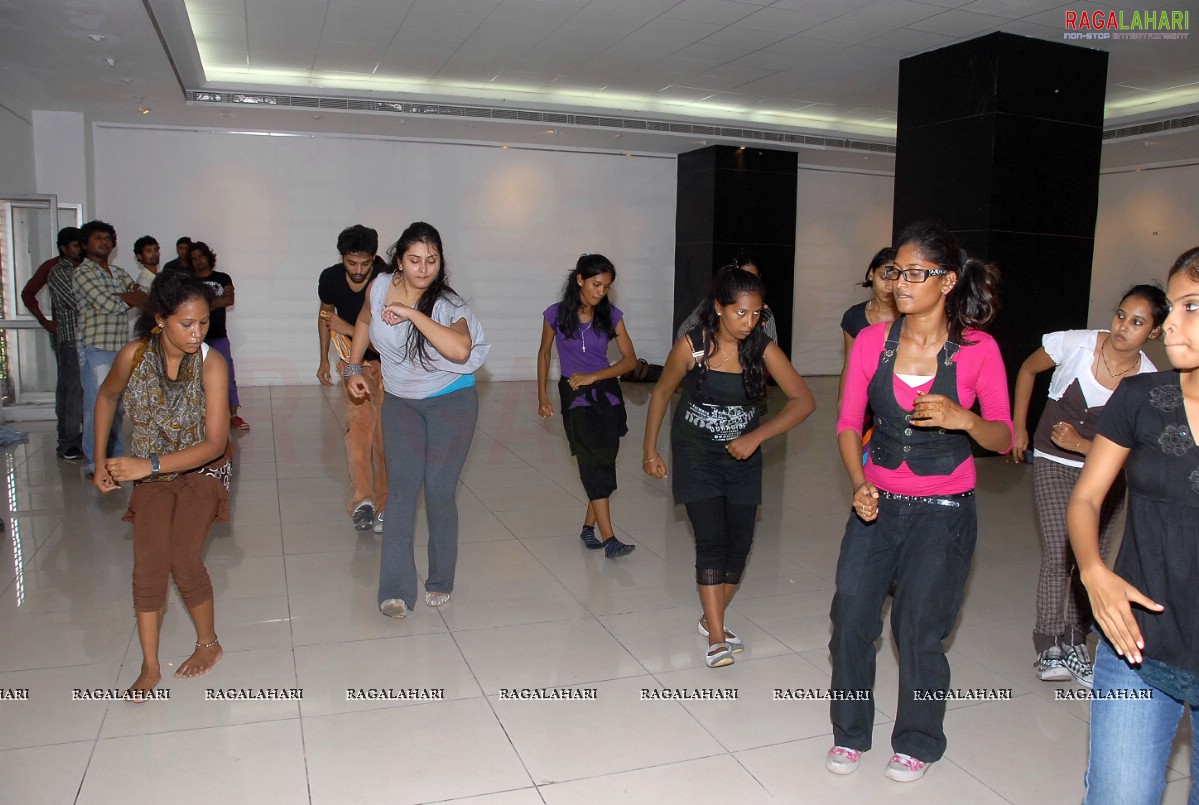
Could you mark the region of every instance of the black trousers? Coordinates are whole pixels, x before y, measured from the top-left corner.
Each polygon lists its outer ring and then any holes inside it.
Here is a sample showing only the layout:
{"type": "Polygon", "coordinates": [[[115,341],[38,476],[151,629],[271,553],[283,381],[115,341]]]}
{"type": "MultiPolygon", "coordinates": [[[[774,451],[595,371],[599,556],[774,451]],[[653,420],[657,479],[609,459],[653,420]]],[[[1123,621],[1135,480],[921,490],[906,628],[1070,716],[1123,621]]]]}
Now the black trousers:
{"type": "Polygon", "coordinates": [[[692,525],[696,543],[696,564],[697,584],[702,586],[740,583],[754,535],[757,506],[752,504],[732,504],[724,496],[685,503],[685,507],[692,525]]]}
{"type": "Polygon", "coordinates": [[[874,717],[875,645],[883,630],[881,611],[891,584],[896,583],[891,612],[892,633],[900,656],[898,705],[892,737],[893,750],[929,763],[941,759],[947,744],[943,729],[945,700],[925,693],[949,690],[950,670],[943,643],[956,624],[976,542],[977,516],[974,497],[934,499],[950,502],[939,504],[924,499],[894,500],[880,494],[878,518],[870,524],[851,514],[845,530],[836,572],[836,588],[831,611],[833,630],[830,644],[833,691],[873,691],[865,701],[832,701],[831,714],[835,744],[861,751],[870,750],[874,717]]]}

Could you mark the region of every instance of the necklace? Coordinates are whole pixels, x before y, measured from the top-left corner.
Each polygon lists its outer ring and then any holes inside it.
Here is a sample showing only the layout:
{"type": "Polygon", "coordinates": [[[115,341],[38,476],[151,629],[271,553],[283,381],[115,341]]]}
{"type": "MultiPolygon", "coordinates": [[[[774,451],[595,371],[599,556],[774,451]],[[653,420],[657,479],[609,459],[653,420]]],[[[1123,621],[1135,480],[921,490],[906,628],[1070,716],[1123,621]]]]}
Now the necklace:
{"type": "Polygon", "coordinates": [[[591,328],[593,322],[589,322],[584,326],[580,326],[579,331],[580,337],[582,341],[582,352],[586,353],[587,349],[585,339],[585,332],[591,328]]]}
{"type": "Polygon", "coordinates": [[[1139,353],[1134,359],[1132,363],[1125,369],[1118,373],[1112,371],[1105,357],[1105,347],[1108,342],[1106,338],[1100,349],[1100,356],[1104,366],[1110,377],[1115,378],[1123,376],[1140,363],[1140,358],[1139,353]]]}
{"type": "Polygon", "coordinates": [[[901,332],[901,338],[906,339],[921,348],[927,349],[931,349],[938,346],[943,341],[948,339],[948,333],[940,335],[933,341],[927,344],[923,344],[910,335],[906,332],[901,332]]]}

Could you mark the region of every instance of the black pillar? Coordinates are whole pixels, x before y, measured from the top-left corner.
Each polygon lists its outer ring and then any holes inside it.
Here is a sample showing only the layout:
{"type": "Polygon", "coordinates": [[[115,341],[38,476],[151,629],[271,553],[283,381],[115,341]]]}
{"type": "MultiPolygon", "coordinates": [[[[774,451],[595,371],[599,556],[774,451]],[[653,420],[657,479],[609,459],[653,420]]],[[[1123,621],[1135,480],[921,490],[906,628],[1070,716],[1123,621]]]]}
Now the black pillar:
{"type": "Polygon", "coordinates": [[[730,262],[741,249],[752,252],[760,258],[768,304],[777,322],[780,346],[789,356],[791,351],[796,215],[797,153],[762,149],[712,146],[678,156],[674,306],[673,329],[677,327],[706,295],[715,269],[730,262]]]}
{"type": "MultiPolygon", "coordinates": [[[[1023,360],[1039,346],[1043,332],[1086,328],[1097,206],[1107,52],[1002,33],[997,33],[900,61],[894,220],[895,235],[910,222],[932,217],[955,232],[968,253],[997,263],[1002,274],[1002,310],[991,331],[1000,343],[1010,383],[1023,360]]],[[[1028,426],[1032,430],[1043,406],[1047,375],[1033,395],[1028,426]]]]}

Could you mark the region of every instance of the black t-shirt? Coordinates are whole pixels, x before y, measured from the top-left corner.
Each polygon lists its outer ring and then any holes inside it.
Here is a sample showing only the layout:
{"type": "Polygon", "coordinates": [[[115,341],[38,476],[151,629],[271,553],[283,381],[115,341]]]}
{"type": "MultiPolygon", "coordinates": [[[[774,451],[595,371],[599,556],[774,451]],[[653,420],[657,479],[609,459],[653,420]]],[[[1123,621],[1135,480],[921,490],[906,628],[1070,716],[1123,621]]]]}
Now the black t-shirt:
{"type": "MultiPolygon", "coordinates": [[[[1159,614],[1134,606],[1132,611],[1144,639],[1145,657],[1188,671],[1193,682],[1199,682],[1199,530],[1199,449],[1187,418],[1179,373],[1166,371],[1125,378],[1116,389],[1099,418],[1097,433],[1130,450],[1125,465],[1129,497],[1124,539],[1113,568],[1115,572],[1166,609],[1159,614]]],[[[1151,663],[1146,663],[1140,674],[1152,685],[1164,687],[1145,673],[1151,663]]]]}
{"type": "MultiPolygon", "coordinates": [[[[227,308],[213,308],[210,314],[210,324],[206,340],[211,343],[213,339],[227,338],[226,319],[227,308]]],[[[214,295],[219,298],[224,294],[226,287],[233,288],[233,280],[228,274],[214,270],[207,276],[202,278],[197,277],[202,282],[210,287],[214,295]]]]}
{"type": "MultiPolygon", "coordinates": [[[[366,291],[371,281],[385,268],[385,264],[376,258],[370,277],[361,290],[355,292],[350,288],[344,265],[340,262],[323,270],[318,279],[318,294],[321,304],[332,305],[337,315],[351,325],[355,324],[366,298],[366,291]]],[[[374,350],[368,348],[363,360],[376,361],[379,356],[374,350]]]]}
{"type": "Polygon", "coordinates": [[[870,325],[866,312],[867,302],[862,302],[847,309],[843,315],[841,322],[841,329],[849,335],[852,339],[856,339],[861,330],[870,325]]]}
{"type": "Polygon", "coordinates": [[[177,257],[162,265],[159,273],[164,273],[177,270],[180,271],[190,272],[190,268],[184,265],[180,259],[177,257]]]}

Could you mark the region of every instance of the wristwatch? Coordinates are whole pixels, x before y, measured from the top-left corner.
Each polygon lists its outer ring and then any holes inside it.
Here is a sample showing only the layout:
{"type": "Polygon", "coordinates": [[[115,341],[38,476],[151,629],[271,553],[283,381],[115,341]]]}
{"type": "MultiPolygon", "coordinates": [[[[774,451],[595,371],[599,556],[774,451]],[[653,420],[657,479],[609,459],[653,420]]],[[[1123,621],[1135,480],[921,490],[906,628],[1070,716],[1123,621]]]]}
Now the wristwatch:
{"type": "Polygon", "coordinates": [[[159,456],[155,453],[150,453],[149,458],[151,465],[151,471],[150,476],[151,480],[157,480],[160,475],[160,465],[159,456]]]}

